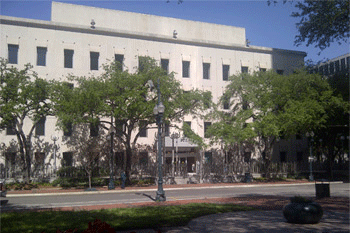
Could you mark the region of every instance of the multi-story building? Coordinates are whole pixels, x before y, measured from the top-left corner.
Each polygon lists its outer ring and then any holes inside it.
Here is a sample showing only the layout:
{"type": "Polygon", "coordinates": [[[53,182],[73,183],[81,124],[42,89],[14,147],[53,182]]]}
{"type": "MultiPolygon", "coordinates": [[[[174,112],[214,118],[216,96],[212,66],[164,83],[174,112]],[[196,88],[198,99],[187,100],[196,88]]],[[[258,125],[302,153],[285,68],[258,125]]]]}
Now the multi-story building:
{"type": "MultiPolygon", "coordinates": [[[[135,72],[138,65],[138,56],[149,56],[155,59],[165,68],[176,73],[175,78],[183,83],[183,88],[188,90],[195,88],[211,91],[213,96],[213,101],[217,102],[224,90],[229,76],[237,73],[273,69],[282,74],[289,74],[303,65],[306,52],[288,50],[248,45],[244,28],[194,21],[128,12],[54,2],[52,6],[51,21],[47,21],[1,16],[0,21],[0,56],[8,59],[14,67],[23,68],[24,64],[31,63],[39,76],[49,79],[63,79],[68,75],[82,76],[97,75],[102,73],[101,65],[115,59],[119,60],[131,72],[135,72]]],[[[41,127],[37,134],[42,141],[53,144],[52,136],[55,135],[58,140],[54,142],[58,145],[57,154],[59,158],[75,157],[73,153],[67,145],[62,141],[63,132],[56,129],[56,117],[47,117],[45,121],[41,122],[41,127]]],[[[178,151],[177,155],[178,160],[187,164],[187,171],[196,171],[196,162],[200,158],[200,153],[195,146],[180,138],[173,141],[178,151]]],[[[184,121],[189,123],[193,131],[204,137],[204,131],[210,123],[187,116],[184,121]]],[[[141,136],[138,143],[149,145],[154,143],[155,131],[150,130],[141,136]]],[[[7,144],[17,138],[5,130],[0,132],[1,142],[7,144]]],[[[173,147],[172,139],[168,136],[165,140],[166,157],[171,157],[171,151],[173,147]]],[[[53,164],[51,152],[36,151],[39,153],[51,153],[44,156],[48,165],[53,164]]],[[[150,158],[146,151],[142,155],[146,161],[150,158]]],[[[210,150],[205,155],[210,158],[210,150]]],[[[171,128],[169,136],[175,131],[171,128]]]]}

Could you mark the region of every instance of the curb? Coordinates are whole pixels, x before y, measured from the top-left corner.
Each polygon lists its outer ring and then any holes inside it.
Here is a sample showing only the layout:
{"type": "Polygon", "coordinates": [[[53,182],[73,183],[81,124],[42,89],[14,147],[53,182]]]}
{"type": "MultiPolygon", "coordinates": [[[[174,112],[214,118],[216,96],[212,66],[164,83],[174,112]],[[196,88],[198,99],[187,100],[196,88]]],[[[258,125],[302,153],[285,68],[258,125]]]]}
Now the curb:
{"type": "MultiPolygon", "coordinates": [[[[64,192],[42,193],[38,193],[18,194],[7,194],[6,197],[22,197],[41,196],[45,196],[68,195],[89,195],[104,194],[121,193],[144,192],[152,191],[156,191],[157,187],[153,188],[147,189],[140,189],[138,188],[125,190],[119,190],[97,191],[86,191],[80,192],[82,191],[72,192],[64,192]]],[[[269,186],[273,187],[284,186],[292,186],[309,185],[313,185],[316,183],[312,183],[311,182],[307,183],[301,183],[279,184],[266,184],[244,185],[234,185],[216,186],[212,186],[190,187],[178,187],[164,188],[165,191],[168,190],[170,191],[175,190],[204,189],[203,188],[215,189],[226,188],[244,188],[264,186],[269,187],[269,186]]],[[[337,181],[333,182],[330,182],[330,184],[344,183],[341,181],[337,182],[337,181]]]]}

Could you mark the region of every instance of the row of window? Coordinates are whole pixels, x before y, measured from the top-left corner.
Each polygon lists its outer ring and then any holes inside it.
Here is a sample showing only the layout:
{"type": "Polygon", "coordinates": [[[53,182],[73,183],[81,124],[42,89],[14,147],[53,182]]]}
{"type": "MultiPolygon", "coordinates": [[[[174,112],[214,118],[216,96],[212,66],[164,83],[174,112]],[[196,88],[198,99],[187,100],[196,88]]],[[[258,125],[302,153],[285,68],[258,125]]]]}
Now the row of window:
{"type": "Polygon", "coordinates": [[[314,73],[318,73],[322,75],[332,75],[341,72],[343,72],[350,69],[350,56],[348,56],[348,57],[333,61],[320,66],[316,67],[311,71],[314,73]]]}
{"type": "MultiPolygon", "coordinates": [[[[18,45],[8,44],[8,62],[11,64],[18,64],[18,53],[19,47],[18,45]]],[[[46,66],[46,61],[47,47],[37,47],[37,55],[36,66],[46,66]]],[[[64,49],[64,68],[73,68],[73,62],[74,50],[68,49],[64,49]]],[[[99,56],[100,56],[99,52],[90,52],[90,70],[99,70],[99,56]]],[[[185,61],[185,59],[182,63],[182,78],[190,78],[190,61],[185,61]]],[[[211,63],[202,63],[203,71],[203,79],[210,80],[210,73],[211,63]]],[[[230,65],[222,64],[222,80],[227,81],[230,75],[230,65]]],[[[169,74],[169,59],[161,59],[160,66],[169,74]]],[[[119,62],[121,71],[123,70],[124,56],[123,54],[115,54],[115,60],[119,62]]],[[[248,73],[248,66],[241,66],[241,73],[248,73]]],[[[139,69],[142,70],[142,64],[139,58],[139,69]]],[[[261,67],[260,71],[265,71],[267,70],[261,67]]],[[[278,73],[284,72],[282,70],[277,70],[278,73]]]]}

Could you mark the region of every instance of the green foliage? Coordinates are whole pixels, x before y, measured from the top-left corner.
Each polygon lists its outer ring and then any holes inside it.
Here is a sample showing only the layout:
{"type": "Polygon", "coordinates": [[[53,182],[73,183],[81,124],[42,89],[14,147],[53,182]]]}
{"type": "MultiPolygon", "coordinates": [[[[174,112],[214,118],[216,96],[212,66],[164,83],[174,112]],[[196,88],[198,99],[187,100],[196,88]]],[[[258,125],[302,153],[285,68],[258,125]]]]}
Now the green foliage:
{"type": "Polygon", "coordinates": [[[88,211],[55,211],[33,212],[24,212],[2,213],[0,216],[2,233],[13,232],[55,232],[59,229],[62,230],[75,229],[79,232],[85,230],[89,222],[94,222],[95,219],[100,219],[105,222],[117,231],[137,229],[153,229],[161,227],[174,227],[187,225],[190,220],[205,215],[221,213],[237,211],[246,211],[255,210],[251,207],[241,206],[229,204],[193,204],[170,206],[140,207],[141,208],[124,208],[108,209],[88,211]]]}
{"type": "MultiPolygon", "coordinates": [[[[88,177],[60,177],[52,182],[52,185],[55,186],[59,186],[63,188],[78,188],[89,187],[89,184],[88,177]]],[[[93,177],[92,176],[91,182],[91,186],[96,187],[100,187],[108,185],[108,179],[93,177]]]]}
{"type": "Polygon", "coordinates": [[[322,50],[329,46],[333,42],[347,42],[350,34],[350,28],[349,24],[350,18],[350,8],[349,1],[345,0],[319,1],[308,0],[304,1],[300,1],[296,3],[296,6],[301,12],[293,12],[292,17],[300,18],[300,22],[296,24],[300,35],[296,36],[295,44],[298,45],[306,41],[307,46],[313,44],[322,50]]]}

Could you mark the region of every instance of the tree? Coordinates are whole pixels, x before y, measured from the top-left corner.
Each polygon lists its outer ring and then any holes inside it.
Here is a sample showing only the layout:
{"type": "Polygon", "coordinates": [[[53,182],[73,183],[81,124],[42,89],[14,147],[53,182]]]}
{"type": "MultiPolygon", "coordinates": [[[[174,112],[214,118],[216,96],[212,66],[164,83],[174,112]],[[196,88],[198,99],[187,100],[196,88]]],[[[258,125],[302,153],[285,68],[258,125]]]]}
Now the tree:
{"type": "Polygon", "coordinates": [[[118,62],[114,62],[104,66],[104,73],[98,77],[70,77],[70,80],[75,82],[79,85],[73,89],[67,88],[66,85],[58,84],[56,99],[54,100],[61,126],[68,122],[79,123],[100,123],[102,127],[108,130],[112,127],[115,129],[115,134],[118,139],[123,145],[126,152],[126,164],[125,173],[129,182],[131,168],[131,159],[138,139],[142,131],[154,127],[155,119],[153,113],[153,109],[157,102],[157,94],[151,91],[148,82],[158,83],[162,94],[161,98],[165,108],[164,118],[166,122],[180,122],[185,114],[191,114],[195,116],[201,114],[211,100],[211,93],[197,90],[193,90],[186,92],[181,88],[181,84],[174,77],[173,73],[168,74],[161,68],[157,65],[155,60],[147,57],[140,57],[140,63],[139,68],[136,73],[130,74],[128,70],[122,71],[118,62]]]}
{"type": "Polygon", "coordinates": [[[19,148],[19,152],[23,174],[27,181],[29,181],[31,176],[31,169],[33,157],[32,152],[32,139],[37,123],[47,116],[52,114],[52,107],[49,100],[50,96],[50,83],[43,79],[37,77],[36,73],[30,70],[32,67],[28,64],[21,70],[14,67],[9,67],[7,60],[1,58],[0,61],[1,82],[0,97],[0,130],[9,129],[16,135],[19,148]],[[27,119],[31,119],[32,125],[29,125],[29,130],[25,133],[25,124],[27,119]]]}
{"type": "Polygon", "coordinates": [[[212,125],[210,132],[214,141],[224,140],[226,145],[233,145],[236,143],[254,143],[260,151],[265,167],[265,172],[267,172],[272,158],[273,146],[276,140],[282,135],[287,137],[299,133],[304,133],[314,131],[325,126],[327,120],[330,116],[326,110],[344,106],[344,102],[338,97],[333,95],[333,91],[325,79],[316,74],[309,74],[303,70],[287,76],[279,75],[273,71],[265,72],[255,72],[252,74],[245,74],[235,75],[231,78],[220,103],[229,100],[230,111],[216,111],[214,117],[218,121],[212,125]]]}
{"type": "MultiPolygon", "coordinates": [[[[305,42],[307,46],[314,44],[317,49],[317,47],[322,50],[330,46],[331,42],[337,42],[340,44],[343,42],[347,43],[350,33],[350,28],[349,24],[350,20],[350,3],[346,0],[322,0],[318,1],[312,0],[307,0],[305,1],[298,1],[295,6],[301,12],[293,12],[291,16],[296,18],[300,18],[300,22],[296,24],[300,35],[296,35],[295,43],[297,46],[305,42]]],[[[269,6],[272,2],[276,3],[278,1],[267,0],[269,6]]],[[[289,2],[284,0],[283,3],[289,2]]]]}

